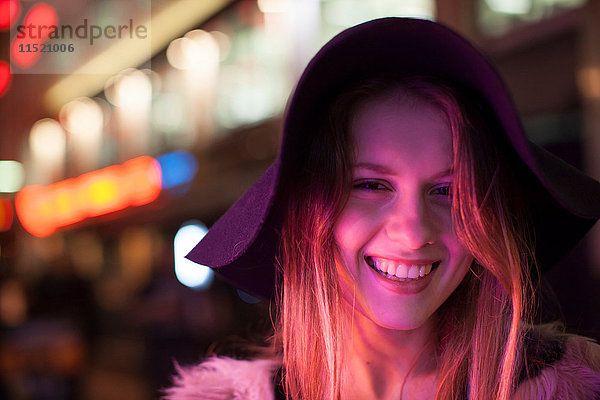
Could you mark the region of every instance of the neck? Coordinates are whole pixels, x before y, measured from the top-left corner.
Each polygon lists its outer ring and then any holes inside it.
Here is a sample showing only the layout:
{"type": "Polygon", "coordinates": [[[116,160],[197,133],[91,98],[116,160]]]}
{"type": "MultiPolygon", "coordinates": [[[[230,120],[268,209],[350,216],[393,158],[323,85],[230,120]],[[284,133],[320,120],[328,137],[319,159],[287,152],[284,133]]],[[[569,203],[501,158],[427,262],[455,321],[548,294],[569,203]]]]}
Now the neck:
{"type": "Polygon", "coordinates": [[[395,398],[424,398],[416,392],[421,392],[427,388],[435,390],[436,364],[437,359],[435,330],[431,319],[419,328],[408,331],[388,329],[378,325],[358,311],[354,311],[348,306],[348,319],[345,325],[347,340],[344,345],[345,368],[343,373],[344,385],[343,391],[349,394],[342,398],[375,398],[380,399],[395,398]]]}

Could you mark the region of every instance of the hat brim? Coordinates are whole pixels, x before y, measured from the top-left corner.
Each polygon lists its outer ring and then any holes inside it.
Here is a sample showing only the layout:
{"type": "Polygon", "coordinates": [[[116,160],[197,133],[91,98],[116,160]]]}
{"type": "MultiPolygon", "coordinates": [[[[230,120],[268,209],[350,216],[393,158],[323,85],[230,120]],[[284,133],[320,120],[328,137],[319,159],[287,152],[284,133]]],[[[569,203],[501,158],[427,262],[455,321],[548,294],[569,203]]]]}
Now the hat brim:
{"type": "Polygon", "coordinates": [[[189,260],[212,268],[223,278],[238,288],[254,296],[261,298],[271,298],[276,278],[274,264],[278,240],[279,215],[271,212],[275,201],[280,165],[279,157],[228,211],[216,221],[204,237],[186,256],[189,260]]]}

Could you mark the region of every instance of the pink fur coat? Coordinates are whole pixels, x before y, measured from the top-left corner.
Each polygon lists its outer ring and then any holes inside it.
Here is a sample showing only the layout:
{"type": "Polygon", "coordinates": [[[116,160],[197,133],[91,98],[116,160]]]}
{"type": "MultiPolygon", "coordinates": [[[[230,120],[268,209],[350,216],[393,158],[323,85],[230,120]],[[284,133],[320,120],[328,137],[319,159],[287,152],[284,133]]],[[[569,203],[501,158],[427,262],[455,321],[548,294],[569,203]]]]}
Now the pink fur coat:
{"type": "MultiPolygon", "coordinates": [[[[174,386],[166,390],[165,400],[274,400],[274,385],[273,377],[280,366],[277,362],[270,360],[243,361],[225,357],[212,357],[197,365],[190,367],[177,367],[178,373],[174,379],[174,386]]],[[[539,370],[537,376],[526,380],[520,384],[513,397],[514,400],[600,400],[600,346],[586,338],[568,334],[564,352],[561,358],[539,370]]]]}

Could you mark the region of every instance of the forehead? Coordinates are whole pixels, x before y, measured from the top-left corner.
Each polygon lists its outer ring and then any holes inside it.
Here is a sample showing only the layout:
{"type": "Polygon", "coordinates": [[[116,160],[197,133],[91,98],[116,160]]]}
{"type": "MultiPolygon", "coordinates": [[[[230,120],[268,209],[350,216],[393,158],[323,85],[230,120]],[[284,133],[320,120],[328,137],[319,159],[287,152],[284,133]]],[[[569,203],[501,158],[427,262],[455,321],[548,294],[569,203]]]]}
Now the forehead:
{"type": "Polygon", "coordinates": [[[370,162],[375,161],[400,164],[417,165],[421,167],[429,166],[443,168],[450,167],[452,160],[452,137],[450,128],[444,113],[437,107],[421,99],[403,96],[395,96],[372,100],[358,110],[352,124],[352,138],[354,143],[356,156],[359,162],[366,158],[370,162]]]}

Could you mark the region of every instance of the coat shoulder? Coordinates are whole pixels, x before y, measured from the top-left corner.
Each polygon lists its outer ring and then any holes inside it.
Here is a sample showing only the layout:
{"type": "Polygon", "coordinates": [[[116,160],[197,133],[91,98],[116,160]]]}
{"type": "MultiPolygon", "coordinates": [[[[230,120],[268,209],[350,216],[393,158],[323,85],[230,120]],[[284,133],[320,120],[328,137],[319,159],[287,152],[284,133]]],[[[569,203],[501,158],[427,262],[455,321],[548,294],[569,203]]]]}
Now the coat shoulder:
{"type": "Polygon", "coordinates": [[[564,344],[560,358],[551,363],[544,365],[535,376],[522,382],[515,393],[515,399],[538,399],[542,400],[565,399],[596,400],[600,399],[600,345],[591,339],[575,335],[561,335],[560,339],[564,344]]]}
{"type": "Polygon", "coordinates": [[[165,390],[164,400],[268,400],[274,398],[274,386],[273,377],[280,365],[277,361],[270,359],[240,360],[232,358],[213,356],[196,365],[184,367],[176,365],[176,374],[173,379],[173,386],[165,390]]]}

